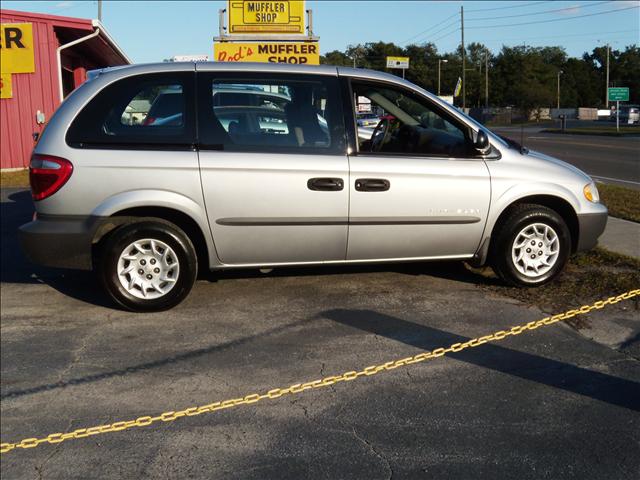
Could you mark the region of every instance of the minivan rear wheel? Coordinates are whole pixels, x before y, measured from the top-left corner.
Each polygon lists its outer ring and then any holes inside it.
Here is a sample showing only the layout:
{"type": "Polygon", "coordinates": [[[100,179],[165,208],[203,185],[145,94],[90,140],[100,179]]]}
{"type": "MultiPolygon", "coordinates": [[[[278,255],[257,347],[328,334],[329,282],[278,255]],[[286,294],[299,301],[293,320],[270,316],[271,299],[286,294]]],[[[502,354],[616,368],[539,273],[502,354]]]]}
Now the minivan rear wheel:
{"type": "Polygon", "coordinates": [[[189,293],[195,281],[197,273],[197,258],[193,244],[181,229],[167,222],[155,221],[143,221],[124,226],[114,231],[107,239],[102,250],[100,276],[109,295],[119,304],[129,310],[143,312],[167,310],[179,304],[189,293]]]}
{"type": "Polygon", "coordinates": [[[564,267],[571,251],[571,236],[565,221],[557,212],[545,206],[532,204],[523,204],[515,206],[497,228],[491,248],[491,264],[496,274],[508,284],[518,286],[537,286],[547,283],[560,273],[564,267]]]}

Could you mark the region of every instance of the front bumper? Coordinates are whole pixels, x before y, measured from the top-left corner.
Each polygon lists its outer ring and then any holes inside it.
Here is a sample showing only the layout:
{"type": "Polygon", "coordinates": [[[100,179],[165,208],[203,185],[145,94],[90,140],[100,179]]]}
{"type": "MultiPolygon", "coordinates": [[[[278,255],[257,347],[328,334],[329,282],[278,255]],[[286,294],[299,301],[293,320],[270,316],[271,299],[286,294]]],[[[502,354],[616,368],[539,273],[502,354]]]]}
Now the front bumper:
{"type": "Polygon", "coordinates": [[[33,221],[23,225],[19,229],[19,240],[22,250],[33,263],[51,267],[68,268],[86,270],[92,269],[92,243],[98,229],[102,222],[102,217],[90,216],[74,216],[40,215],[33,221]]]}
{"type": "Polygon", "coordinates": [[[578,219],[579,233],[578,241],[576,250],[581,251],[588,250],[596,246],[598,238],[604,231],[608,220],[608,210],[604,205],[600,205],[601,209],[600,211],[593,213],[586,213],[577,215],[578,219]]]}

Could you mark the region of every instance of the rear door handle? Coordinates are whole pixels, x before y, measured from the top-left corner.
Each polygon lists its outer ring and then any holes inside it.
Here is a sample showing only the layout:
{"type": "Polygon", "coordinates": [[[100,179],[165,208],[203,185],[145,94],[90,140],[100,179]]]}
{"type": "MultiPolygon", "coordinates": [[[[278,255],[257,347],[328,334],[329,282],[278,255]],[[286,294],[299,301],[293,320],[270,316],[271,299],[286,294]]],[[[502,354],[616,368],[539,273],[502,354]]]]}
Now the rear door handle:
{"type": "Polygon", "coordinates": [[[378,192],[387,191],[390,189],[390,182],[385,179],[368,179],[357,179],[355,182],[355,189],[358,191],[378,192]]]}
{"type": "Polygon", "coordinates": [[[344,187],[344,183],[343,179],[339,178],[312,178],[307,181],[307,186],[310,190],[317,191],[341,191],[344,187]]]}

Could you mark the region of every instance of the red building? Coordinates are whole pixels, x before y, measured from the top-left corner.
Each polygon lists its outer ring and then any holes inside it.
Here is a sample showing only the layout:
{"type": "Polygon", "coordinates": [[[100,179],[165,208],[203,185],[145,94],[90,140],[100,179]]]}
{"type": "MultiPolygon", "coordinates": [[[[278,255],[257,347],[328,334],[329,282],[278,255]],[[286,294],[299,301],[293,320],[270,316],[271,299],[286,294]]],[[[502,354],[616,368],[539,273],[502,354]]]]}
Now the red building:
{"type": "Polygon", "coordinates": [[[30,157],[34,144],[34,134],[39,134],[65,96],[85,81],[87,70],[132,63],[99,21],[9,10],[0,10],[0,70],[2,74],[0,109],[0,169],[11,169],[28,167],[30,157]]]}

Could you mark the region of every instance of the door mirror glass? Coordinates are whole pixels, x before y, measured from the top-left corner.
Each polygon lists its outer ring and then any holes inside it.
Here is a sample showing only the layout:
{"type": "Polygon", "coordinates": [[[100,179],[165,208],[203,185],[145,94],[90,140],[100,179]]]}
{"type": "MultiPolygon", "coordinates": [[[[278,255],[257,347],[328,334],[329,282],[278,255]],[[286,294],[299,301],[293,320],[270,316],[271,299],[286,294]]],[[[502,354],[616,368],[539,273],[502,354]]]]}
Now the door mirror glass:
{"type": "Polygon", "coordinates": [[[476,139],[474,144],[474,148],[481,153],[487,153],[490,147],[489,138],[485,131],[479,130],[477,133],[476,139]]]}

